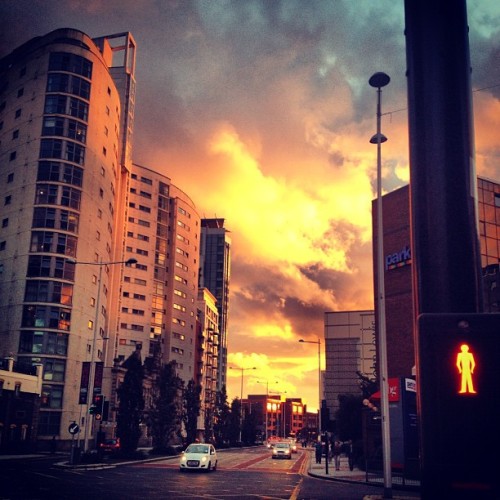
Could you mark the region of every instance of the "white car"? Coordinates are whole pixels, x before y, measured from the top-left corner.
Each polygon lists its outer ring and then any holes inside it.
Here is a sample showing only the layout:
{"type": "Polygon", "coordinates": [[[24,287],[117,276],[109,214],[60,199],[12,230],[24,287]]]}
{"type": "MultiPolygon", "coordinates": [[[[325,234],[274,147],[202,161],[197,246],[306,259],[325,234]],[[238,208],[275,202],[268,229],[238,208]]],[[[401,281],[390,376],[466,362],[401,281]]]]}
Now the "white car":
{"type": "Polygon", "coordinates": [[[279,458],[291,459],[292,450],[289,442],[277,442],[274,446],[272,452],[272,459],[281,459],[279,458]]]}
{"type": "Polygon", "coordinates": [[[213,445],[205,443],[191,443],[182,454],[180,461],[180,471],[182,472],[186,470],[196,470],[215,471],[217,467],[217,454],[213,445]]]}

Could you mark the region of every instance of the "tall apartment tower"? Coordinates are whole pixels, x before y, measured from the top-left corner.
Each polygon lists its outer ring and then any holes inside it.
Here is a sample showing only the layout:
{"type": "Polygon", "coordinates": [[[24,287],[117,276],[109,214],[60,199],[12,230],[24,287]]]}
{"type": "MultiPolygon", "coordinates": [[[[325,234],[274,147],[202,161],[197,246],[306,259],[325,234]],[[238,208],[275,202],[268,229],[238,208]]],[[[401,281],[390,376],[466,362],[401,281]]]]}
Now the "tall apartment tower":
{"type": "MultiPolygon", "coordinates": [[[[61,29],[29,41],[0,61],[0,201],[2,208],[0,235],[0,313],[4,319],[0,326],[0,355],[5,356],[12,353],[20,364],[43,363],[43,392],[38,434],[42,438],[56,435],[69,440],[68,427],[73,420],[84,424],[91,395],[80,390],[82,378],[92,359],[97,364],[102,363],[110,311],[116,298],[111,295],[125,268],[123,243],[128,171],[129,133],[133,123],[133,99],[135,42],[129,33],[111,36],[110,40],[120,39],[120,45],[113,47],[106,37],[94,41],[82,32],[71,29],[61,29]],[[119,52],[127,53],[121,65],[115,60],[119,52]]],[[[101,376],[96,376],[97,387],[101,376]]]]}
{"type": "Polygon", "coordinates": [[[109,335],[112,344],[107,361],[109,367],[113,360],[123,361],[141,344],[143,359],[154,354],[159,347],[163,362],[177,361],[177,373],[186,383],[195,376],[196,323],[197,317],[200,218],[193,202],[182,190],[172,184],[169,178],[153,170],[133,163],[129,186],[124,256],[126,260],[133,258],[137,260],[136,266],[125,268],[119,306],[114,309],[116,316],[110,326],[109,335]]]}
{"type": "Polygon", "coordinates": [[[220,391],[226,385],[228,340],[228,320],[230,273],[230,257],[231,241],[228,230],[224,226],[225,220],[221,218],[201,219],[200,266],[199,287],[208,289],[215,296],[219,317],[219,334],[220,338],[219,357],[217,380],[217,390],[220,391]]]}

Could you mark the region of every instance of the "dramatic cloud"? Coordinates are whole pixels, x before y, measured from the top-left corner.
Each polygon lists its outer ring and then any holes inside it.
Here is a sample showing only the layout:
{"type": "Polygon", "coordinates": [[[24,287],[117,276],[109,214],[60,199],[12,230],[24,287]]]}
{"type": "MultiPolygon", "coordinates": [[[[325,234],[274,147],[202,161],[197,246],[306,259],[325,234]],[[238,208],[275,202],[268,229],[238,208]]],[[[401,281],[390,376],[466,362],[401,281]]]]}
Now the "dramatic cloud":
{"type": "MultiPolygon", "coordinates": [[[[404,21],[404,1],[342,0],[327,2],[296,0],[175,0],[165,1],[143,0],[1,0],[0,5],[0,57],[30,38],[64,26],[78,29],[93,37],[130,30],[137,41],[137,94],[133,159],[138,163],[162,172],[193,199],[201,217],[224,217],[232,238],[232,267],[229,354],[229,397],[240,397],[241,368],[245,368],[245,392],[276,391],[304,399],[312,409],[317,407],[317,350],[314,344],[297,343],[300,338],[314,341],[323,335],[323,312],[373,308],[371,204],[376,194],[376,148],[368,141],[375,132],[376,92],[367,81],[376,70],[389,73],[392,82],[383,90],[383,131],[389,141],[383,145],[383,188],[386,193],[409,182],[404,21]]],[[[477,173],[498,180],[500,107],[500,6],[496,2],[468,1],[469,11],[477,173]]]]}

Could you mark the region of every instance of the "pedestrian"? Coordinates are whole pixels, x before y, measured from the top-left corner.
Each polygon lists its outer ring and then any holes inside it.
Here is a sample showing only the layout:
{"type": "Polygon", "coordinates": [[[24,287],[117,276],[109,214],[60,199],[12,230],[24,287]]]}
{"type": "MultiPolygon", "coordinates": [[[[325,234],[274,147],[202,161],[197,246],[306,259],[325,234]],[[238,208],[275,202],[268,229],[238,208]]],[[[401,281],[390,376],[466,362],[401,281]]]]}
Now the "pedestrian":
{"type": "Polygon", "coordinates": [[[321,460],[322,456],[323,446],[321,442],[322,441],[317,441],[315,445],[315,450],[316,464],[321,464],[321,460]]]}
{"type": "Polygon", "coordinates": [[[51,454],[55,454],[56,452],[57,444],[56,440],[56,436],[54,435],[51,441],[50,446],[50,452],[51,454]]]}
{"type": "Polygon", "coordinates": [[[340,470],[340,463],[341,445],[340,441],[336,440],[333,447],[333,452],[332,450],[335,466],[336,471],[340,470]]]}

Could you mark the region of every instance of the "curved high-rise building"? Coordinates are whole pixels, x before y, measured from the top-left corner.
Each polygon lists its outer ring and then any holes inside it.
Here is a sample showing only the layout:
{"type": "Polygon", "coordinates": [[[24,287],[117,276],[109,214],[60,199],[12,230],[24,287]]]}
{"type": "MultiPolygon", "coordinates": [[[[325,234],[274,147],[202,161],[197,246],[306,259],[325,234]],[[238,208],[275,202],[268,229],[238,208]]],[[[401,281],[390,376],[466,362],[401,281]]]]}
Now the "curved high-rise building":
{"type": "MultiPolygon", "coordinates": [[[[177,373],[186,384],[204,371],[200,366],[197,324],[201,220],[192,199],[163,173],[165,166],[160,164],[156,170],[133,163],[131,146],[135,104],[135,41],[129,32],[92,39],[78,30],[60,29],[27,42],[0,61],[0,316],[0,358],[13,357],[19,367],[29,370],[36,364],[43,366],[43,384],[38,424],[25,433],[32,440],[48,440],[57,435],[61,446],[71,444],[70,424],[77,423],[81,430],[76,436],[84,450],[94,447],[97,430],[113,435],[118,404],[117,389],[125,370],[120,364],[139,349],[143,362],[148,358],[165,363],[175,360],[177,373]],[[104,411],[93,416],[89,411],[97,394],[104,411]]],[[[8,422],[1,412],[3,403],[0,397],[0,448],[8,422]]],[[[151,393],[145,388],[146,404],[151,404],[151,393]]]]}
{"type": "Polygon", "coordinates": [[[89,376],[95,380],[95,391],[99,393],[107,328],[108,308],[114,299],[110,295],[113,280],[117,281],[125,268],[123,241],[128,175],[128,135],[122,132],[132,128],[134,91],[133,63],[135,44],[130,34],[126,33],[94,41],[82,32],[71,29],[61,29],[31,40],[0,61],[0,196],[2,224],[0,230],[0,343],[1,356],[14,354],[19,365],[43,364],[43,380],[38,436],[69,438],[68,427],[73,420],[82,424],[88,437],[93,429],[87,429],[87,412],[91,397],[87,389],[89,376]],[[123,65],[115,64],[118,51],[127,52],[123,65]],[[90,373],[90,364],[97,367],[94,378],[90,373]]]}

